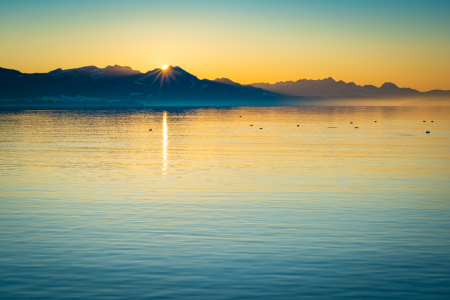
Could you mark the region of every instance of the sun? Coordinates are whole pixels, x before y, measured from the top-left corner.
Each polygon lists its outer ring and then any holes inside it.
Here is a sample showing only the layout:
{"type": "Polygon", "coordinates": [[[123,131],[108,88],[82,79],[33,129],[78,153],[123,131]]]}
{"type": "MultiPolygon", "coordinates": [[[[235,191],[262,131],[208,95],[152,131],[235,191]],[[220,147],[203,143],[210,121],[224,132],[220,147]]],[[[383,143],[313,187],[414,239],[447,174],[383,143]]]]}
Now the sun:
{"type": "Polygon", "coordinates": [[[163,65],[162,68],[162,70],[166,70],[168,67],[168,65],[163,65]]]}

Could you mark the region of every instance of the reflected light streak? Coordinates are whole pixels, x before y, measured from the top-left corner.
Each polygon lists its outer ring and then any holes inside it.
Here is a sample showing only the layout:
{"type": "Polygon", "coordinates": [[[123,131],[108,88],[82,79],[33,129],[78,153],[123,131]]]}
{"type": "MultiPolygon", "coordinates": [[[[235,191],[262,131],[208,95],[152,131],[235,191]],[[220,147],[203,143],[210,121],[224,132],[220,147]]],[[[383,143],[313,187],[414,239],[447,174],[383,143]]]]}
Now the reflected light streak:
{"type": "Polygon", "coordinates": [[[163,171],[163,175],[167,174],[165,172],[167,169],[168,162],[167,161],[167,153],[168,137],[167,118],[167,113],[168,112],[164,111],[163,116],[163,147],[162,151],[163,159],[163,165],[162,169],[163,171]]]}

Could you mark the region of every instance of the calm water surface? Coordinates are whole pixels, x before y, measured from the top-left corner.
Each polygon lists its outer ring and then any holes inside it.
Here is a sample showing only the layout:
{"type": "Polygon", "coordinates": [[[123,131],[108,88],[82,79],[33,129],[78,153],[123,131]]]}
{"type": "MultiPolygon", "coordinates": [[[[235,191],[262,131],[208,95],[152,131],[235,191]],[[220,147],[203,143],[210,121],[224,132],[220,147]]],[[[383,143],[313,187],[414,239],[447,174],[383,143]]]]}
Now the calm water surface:
{"type": "Polygon", "coordinates": [[[0,298],[5,299],[123,299],[449,299],[450,292],[450,107],[303,107],[290,108],[177,109],[126,111],[36,111],[0,112],[0,298]]]}

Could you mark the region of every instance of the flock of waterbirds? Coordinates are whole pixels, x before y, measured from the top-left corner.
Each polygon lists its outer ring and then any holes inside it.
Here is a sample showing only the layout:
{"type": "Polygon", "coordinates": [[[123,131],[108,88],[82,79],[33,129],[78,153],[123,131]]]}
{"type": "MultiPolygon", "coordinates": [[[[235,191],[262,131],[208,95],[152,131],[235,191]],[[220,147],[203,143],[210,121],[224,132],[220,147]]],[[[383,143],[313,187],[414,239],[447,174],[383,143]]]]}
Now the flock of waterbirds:
{"type": "MultiPolygon", "coordinates": [[[[329,128],[338,128],[336,127],[326,127],[329,128]]],[[[431,133],[429,132],[431,131],[426,131],[427,134],[431,133]]],[[[355,129],[357,129],[360,127],[355,127],[355,129]]],[[[353,124],[353,122],[350,122],[350,124],[353,124]]],[[[253,126],[253,124],[250,124],[250,126],[253,126]]],[[[300,125],[297,125],[297,127],[300,127],[300,125]]],[[[149,131],[152,131],[152,129],[149,129],[149,131]]],[[[377,123],[376,119],[374,122],[377,123]]],[[[426,122],[425,120],[422,122],[426,122]]],[[[431,121],[432,123],[435,121],[431,121]]],[[[260,128],[258,129],[262,129],[264,128],[260,128]]],[[[238,116],[241,117],[243,116],[238,116]]],[[[183,117],[185,117],[184,115],[183,117]]]]}

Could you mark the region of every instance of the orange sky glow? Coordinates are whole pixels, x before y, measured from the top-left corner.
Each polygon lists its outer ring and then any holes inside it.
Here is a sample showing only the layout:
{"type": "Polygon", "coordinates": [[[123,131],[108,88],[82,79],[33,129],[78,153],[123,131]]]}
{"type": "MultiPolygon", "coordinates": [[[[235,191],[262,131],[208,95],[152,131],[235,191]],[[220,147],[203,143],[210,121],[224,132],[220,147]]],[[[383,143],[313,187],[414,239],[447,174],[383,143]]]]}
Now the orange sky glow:
{"type": "MultiPolygon", "coordinates": [[[[387,7],[344,1],[350,6],[334,7],[333,2],[323,1],[327,6],[286,1],[278,5],[270,1],[249,1],[242,3],[235,1],[220,5],[198,0],[187,5],[177,1],[151,5],[142,1],[131,1],[136,5],[126,5],[120,1],[107,7],[105,1],[79,1],[67,4],[49,0],[45,1],[26,1],[0,5],[0,67],[14,69],[27,73],[48,72],[57,68],[65,69],[93,65],[100,67],[117,64],[145,72],[167,65],[179,66],[201,79],[227,78],[243,84],[308,79],[321,79],[329,77],[360,85],[371,84],[380,86],[385,82],[392,82],[401,87],[409,87],[422,91],[437,89],[450,90],[450,23],[447,13],[450,6],[442,1],[435,1],[434,6],[416,4],[406,9],[398,5],[387,7]]],[[[374,1],[380,4],[386,1],[374,1]]]]}

